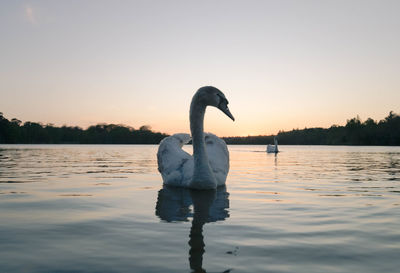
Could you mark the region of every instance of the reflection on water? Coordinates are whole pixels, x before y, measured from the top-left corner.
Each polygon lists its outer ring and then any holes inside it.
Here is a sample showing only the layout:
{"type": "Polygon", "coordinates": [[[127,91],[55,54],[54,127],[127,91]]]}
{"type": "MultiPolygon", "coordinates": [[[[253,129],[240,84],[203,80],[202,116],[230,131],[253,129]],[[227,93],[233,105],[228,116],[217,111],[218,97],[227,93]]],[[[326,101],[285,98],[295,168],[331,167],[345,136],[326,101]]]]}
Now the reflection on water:
{"type": "Polygon", "coordinates": [[[153,171],[153,160],[144,154],[138,153],[134,155],[127,153],[128,149],[121,149],[122,145],[17,145],[7,145],[11,148],[0,148],[0,158],[1,170],[0,183],[21,183],[49,181],[53,178],[67,178],[90,175],[95,176],[99,178],[108,177],[119,179],[128,178],[130,174],[141,173],[148,173],[153,171]]]}
{"type": "MultiPolygon", "coordinates": [[[[381,272],[398,272],[400,264],[400,147],[300,146],[280,146],[280,154],[267,154],[264,146],[230,146],[230,171],[227,181],[229,195],[224,187],[213,193],[198,193],[185,189],[163,188],[156,161],[157,145],[0,145],[0,272],[48,273],[53,272],[111,272],[115,273],[136,272],[203,272],[287,272],[308,273],[331,272],[339,273],[356,272],[370,273],[381,272]]],[[[190,152],[190,145],[183,148],[190,152]]]]}
{"type": "Polygon", "coordinates": [[[158,197],[156,205],[156,214],[160,219],[168,222],[179,221],[188,221],[193,215],[193,209],[196,210],[196,203],[198,208],[203,208],[199,201],[203,196],[204,200],[203,203],[208,204],[207,211],[207,217],[204,222],[211,222],[222,221],[229,217],[229,194],[224,186],[219,187],[215,192],[211,191],[215,195],[211,195],[208,191],[194,191],[186,188],[170,187],[164,185],[162,189],[158,193],[158,197]]]}
{"type": "Polygon", "coordinates": [[[197,273],[206,272],[203,268],[203,255],[205,247],[203,233],[203,227],[205,223],[220,221],[224,220],[229,217],[228,209],[229,207],[229,194],[226,190],[226,186],[220,187],[216,190],[194,190],[164,186],[159,192],[156,207],[156,214],[160,219],[168,222],[177,221],[188,221],[188,217],[192,217],[192,225],[190,229],[189,252],[189,263],[192,270],[197,273]],[[191,208],[193,206],[193,212],[191,208]]]}

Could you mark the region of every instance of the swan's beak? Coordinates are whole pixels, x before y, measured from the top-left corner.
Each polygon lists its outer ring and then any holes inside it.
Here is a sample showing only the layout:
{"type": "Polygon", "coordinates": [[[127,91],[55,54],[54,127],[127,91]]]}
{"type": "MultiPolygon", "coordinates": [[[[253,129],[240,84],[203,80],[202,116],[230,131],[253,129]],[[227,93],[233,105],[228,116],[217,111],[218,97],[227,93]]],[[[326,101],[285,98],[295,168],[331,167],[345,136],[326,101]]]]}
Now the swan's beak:
{"type": "Polygon", "coordinates": [[[234,121],[235,119],[231,113],[228,107],[226,106],[228,105],[223,105],[223,106],[219,108],[222,112],[223,112],[230,118],[234,121]]]}

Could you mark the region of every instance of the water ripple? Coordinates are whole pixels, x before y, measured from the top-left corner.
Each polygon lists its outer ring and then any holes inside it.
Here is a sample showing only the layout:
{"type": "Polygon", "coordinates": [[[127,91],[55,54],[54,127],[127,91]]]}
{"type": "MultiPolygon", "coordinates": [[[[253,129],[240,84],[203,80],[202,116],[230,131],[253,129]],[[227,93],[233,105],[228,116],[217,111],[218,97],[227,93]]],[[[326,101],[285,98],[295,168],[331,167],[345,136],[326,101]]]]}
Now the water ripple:
{"type": "MultiPolygon", "coordinates": [[[[0,258],[0,272],[189,272],[190,268],[203,268],[209,272],[367,272],[397,272],[400,267],[400,228],[400,147],[374,147],[282,146],[279,155],[266,154],[264,146],[229,146],[231,167],[226,187],[212,195],[192,193],[188,190],[163,188],[156,161],[157,146],[111,145],[0,145],[0,152],[0,258]]],[[[191,146],[184,146],[185,151],[191,152],[191,146]]]]}

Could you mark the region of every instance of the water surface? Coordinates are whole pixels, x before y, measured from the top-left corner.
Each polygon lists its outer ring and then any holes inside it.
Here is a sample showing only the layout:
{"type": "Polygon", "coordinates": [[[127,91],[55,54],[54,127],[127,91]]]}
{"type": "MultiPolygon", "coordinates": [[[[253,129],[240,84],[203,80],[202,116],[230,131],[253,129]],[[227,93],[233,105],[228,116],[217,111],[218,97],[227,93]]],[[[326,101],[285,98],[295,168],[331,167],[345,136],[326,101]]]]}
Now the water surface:
{"type": "Polygon", "coordinates": [[[163,187],[161,177],[158,173],[156,158],[157,146],[120,145],[0,145],[0,272],[185,272],[206,270],[212,272],[398,272],[400,263],[400,147],[281,146],[279,155],[265,154],[265,146],[230,146],[231,167],[226,186],[215,192],[202,192],[163,187]]]}

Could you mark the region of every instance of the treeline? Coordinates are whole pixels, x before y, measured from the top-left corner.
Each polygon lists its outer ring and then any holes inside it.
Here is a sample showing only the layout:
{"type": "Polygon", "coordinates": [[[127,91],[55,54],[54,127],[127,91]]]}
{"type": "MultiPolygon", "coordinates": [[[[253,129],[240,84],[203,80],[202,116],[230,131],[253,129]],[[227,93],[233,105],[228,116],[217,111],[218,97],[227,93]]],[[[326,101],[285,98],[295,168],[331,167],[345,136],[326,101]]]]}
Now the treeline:
{"type": "Polygon", "coordinates": [[[85,130],[79,127],[70,127],[68,126],[56,127],[50,124],[44,125],[40,123],[28,122],[23,123],[19,120],[14,118],[10,120],[6,119],[0,111],[0,143],[13,144],[101,144],[157,144],[168,135],[161,133],[151,131],[149,126],[143,126],[136,130],[131,127],[121,125],[109,124],[100,124],[91,126],[85,130]]]}
{"type": "MultiPolygon", "coordinates": [[[[151,131],[150,126],[143,126],[136,130],[134,128],[122,125],[108,124],[100,124],[91,126],[85,130],[79,127],[72,127],[68,126],[56,127],[50,124],[44,125],[40,123],[28,122],[23,123],[19,120],[14,118],[10,120],[6,119],[0,111],[0,143],[15,144],[17,143],[22,144],[158,144],[167,134],[151,131]]],[[[369,118],[363,122],[358,117],[347,120],[346,126],[340,126],[334,125],[327,129],[321,128],[316,128],[294,129],[288,132],[280,131],[277,136],[279,144],[298,145],[389,145],[400,146],[400,116],[391,111],[388,116],[379,122],[369,118]]],[[[273,143],[273,136],[250,136],[246,137],[225,137],[226,144],[259,144],[264,145],[273,143]]]]}
{"type": "MultiPolygon", "coordinates": [[[[347,121],[346,126],[340,126],[334,125],[327,129],[321,128],[316,128],[294,129],[288,132],[280,131],[277,136],[279,144],[298,145],[389,145],[400,146],[400,116],[392,111],[391,111],[387,117],[378,122],[370,118],[362,122],[358,116],[347,121]]],[[[273,143],[273,136],[250,136],[246,137],[227,137],[223,139],[229,144],[260,144],[264,145],[273,143]]]]}

